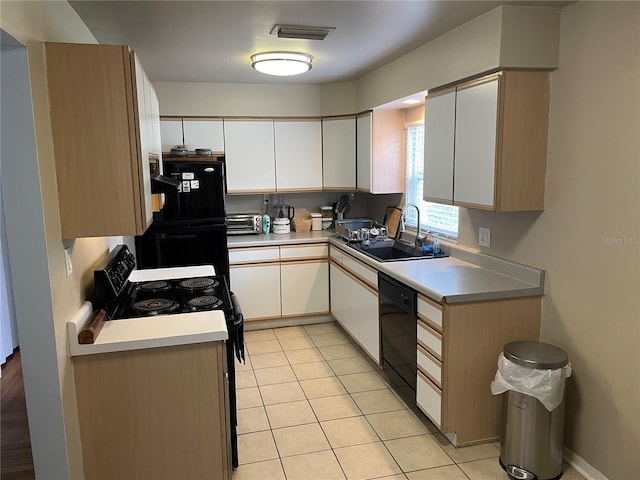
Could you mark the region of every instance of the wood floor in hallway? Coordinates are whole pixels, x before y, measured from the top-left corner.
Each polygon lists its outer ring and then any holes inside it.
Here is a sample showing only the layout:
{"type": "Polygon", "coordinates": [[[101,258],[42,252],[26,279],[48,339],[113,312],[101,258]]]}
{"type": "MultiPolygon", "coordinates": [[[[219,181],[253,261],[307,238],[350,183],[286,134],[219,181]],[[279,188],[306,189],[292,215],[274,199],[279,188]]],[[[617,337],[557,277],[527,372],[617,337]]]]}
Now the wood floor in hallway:
{"type": "Polygon", "coordinates": [[[0,422],[1,426],[0,435],[0,450],[1,454],[0,463],[0,479],[5,480],[23,480],[35,478],[27,415],[20,354],[18,349],[8,359],[6,364],[2,366],[2,377],[0,381],[0,422]]]}

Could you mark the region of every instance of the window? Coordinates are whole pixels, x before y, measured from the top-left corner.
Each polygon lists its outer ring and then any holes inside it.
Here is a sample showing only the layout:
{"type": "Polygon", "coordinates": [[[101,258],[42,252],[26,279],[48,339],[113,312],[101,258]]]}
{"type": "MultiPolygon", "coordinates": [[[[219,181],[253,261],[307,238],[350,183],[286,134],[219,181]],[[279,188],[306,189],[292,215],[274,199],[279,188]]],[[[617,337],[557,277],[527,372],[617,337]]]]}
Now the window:
{"type": "MultiPolygon", "coordinates": [[[[458,232],[458,207],[423,201],[423,180],[424,174],[423,170],[424,156],[424,125],[411,125],[405,128],[406,156],[406,203],[418,205],[421,213],[421,229],[442,233],[447,237],[457,238],[458,232]]],[[[416,228],[417,216],[415,209],[411,208],[406,210],[407,226],[416,228]]]]}

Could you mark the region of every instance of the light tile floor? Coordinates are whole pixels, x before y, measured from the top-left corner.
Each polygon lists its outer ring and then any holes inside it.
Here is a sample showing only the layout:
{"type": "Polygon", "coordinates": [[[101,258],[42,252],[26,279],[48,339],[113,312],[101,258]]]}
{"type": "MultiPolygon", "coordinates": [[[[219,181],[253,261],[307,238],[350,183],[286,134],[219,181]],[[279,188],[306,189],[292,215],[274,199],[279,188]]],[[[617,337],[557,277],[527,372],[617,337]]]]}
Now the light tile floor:
{"type": "MultiPolygon", "coordinates": [[[[237,375],[239,468],[233,472],[233,480],[361,480],[384,478],[390,480],[508,480],[498,462],[499,444],[485,444],[455,449],[415,406],[405,404],[389,386],[388,380],[335,323],[320,324],[253,331],[245,333],[247,356],[246,364],[237,364],[237,375]]],[[[565,464],[563,480],[582,480],[582,476],[565,464]]]]}

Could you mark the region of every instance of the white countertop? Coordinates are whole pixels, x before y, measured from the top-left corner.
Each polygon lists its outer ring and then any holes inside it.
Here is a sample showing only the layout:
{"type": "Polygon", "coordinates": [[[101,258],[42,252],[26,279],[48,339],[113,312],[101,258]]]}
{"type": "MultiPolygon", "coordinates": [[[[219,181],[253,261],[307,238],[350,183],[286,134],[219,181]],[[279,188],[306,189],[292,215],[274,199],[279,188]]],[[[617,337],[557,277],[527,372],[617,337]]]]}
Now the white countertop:
{"type": "Polygon", "coordinates": [[[293,232],[285,235],[268,234],[228,236],[228,248],[241,247],[250,247],[327,242],[378,270],[390,275],[439,303],[454,303],[531,296],[539,296],[544,294],[544,271],[524,265],[518,264],[460,247],[450,247],[451,257],[442,258],[387,262],[380,262],[350,247],[331,230],[302,233],[293,232]]]}
{"type": "Polygon", "coordinates": [[[115,320],[106,321],[94,344],[78,344],[78,334],[90,318],[93,308],[91,302],[85,302],[73,318],[67,323],[67,327],[71,356],[114,352],[181,345],[228,340],[228,334],[225,317],[223,311],[194,312],[188,313],[115,320]]]}

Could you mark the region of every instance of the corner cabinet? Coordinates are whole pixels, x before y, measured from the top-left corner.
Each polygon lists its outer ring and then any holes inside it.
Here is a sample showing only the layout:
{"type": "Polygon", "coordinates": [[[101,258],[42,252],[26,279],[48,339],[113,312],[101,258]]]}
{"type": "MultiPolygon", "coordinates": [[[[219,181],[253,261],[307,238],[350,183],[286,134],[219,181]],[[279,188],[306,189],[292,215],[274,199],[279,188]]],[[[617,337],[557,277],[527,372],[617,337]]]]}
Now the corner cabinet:
{"type": "Polygon", "coordinates": [[[507,70],[429,94],[425,101],[424,200],[500,212],[535,210],[544,210],[544,183],[546,167],[547,138],[549,107],[549,86],[548,71],[514,71],[507,70]]]}
{"type": "Polygon", "coordinates": [[[391,193],[401,193],[405,191],[404,148],[404,114],[402,110],[390,110],[367,111],[356,116],[356,185],[358,191],[376,194],[391,193]]]}
{"type": "Polygon", "coordinates": [[[135,54],[126,46],[56,43],[45,43],[47,77],[62,234],[63,238],[141,235],[152,221],[150,171],[150,161],[159,161],[161,153],[158,102],[155,92],[135,54]]]}

